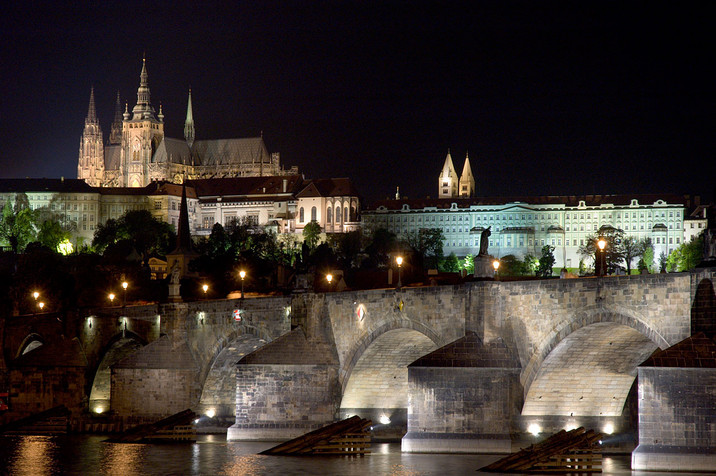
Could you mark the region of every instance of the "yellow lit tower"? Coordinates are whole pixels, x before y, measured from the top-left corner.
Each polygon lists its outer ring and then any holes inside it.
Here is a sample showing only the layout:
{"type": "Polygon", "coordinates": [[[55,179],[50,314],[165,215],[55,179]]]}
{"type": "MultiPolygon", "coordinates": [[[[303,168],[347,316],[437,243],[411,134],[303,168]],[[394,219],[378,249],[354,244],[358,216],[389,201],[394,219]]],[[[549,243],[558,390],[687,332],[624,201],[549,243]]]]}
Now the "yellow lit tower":
{"type": "Polygon", "coordinates": [[[150,101],[150,93],[145,59],[144,58],[140,77],[140,85],[137,92],[137,103],[130,114],[126,107],[123,117],[122,130],[122,144],[120,158],[120,176],[121,186],[134,187],[140,187],[148,185],[150,181],[149,168],[153,154],[164,137],[164,125],[161,107],[157,117],[150,101]]]}
{"type": "Polygon", "coordinates": [[[439,179],[439,198],[452,198],[458,196],[458,177],[456,173],[450,153],[449,148],[447,154],[439,179]]]}
{"type": "Polygon", "coordinates": [[[79,149],[78,170],[77,178],[84,180],[91,186],[100,186],[104,176],[104,152],[102,132],[96,113],[94,91],[92,87],[90,98],[88,111],[82,136],[79,149]]]}
{"type": "Polygon", "coordinates": [[[459,184],[459,196],[465,198],[473,197],[475,193],[475,180],[471,170],[468,153],[466,151],[466,156],[464,166],[460,177],[459,184]]]}

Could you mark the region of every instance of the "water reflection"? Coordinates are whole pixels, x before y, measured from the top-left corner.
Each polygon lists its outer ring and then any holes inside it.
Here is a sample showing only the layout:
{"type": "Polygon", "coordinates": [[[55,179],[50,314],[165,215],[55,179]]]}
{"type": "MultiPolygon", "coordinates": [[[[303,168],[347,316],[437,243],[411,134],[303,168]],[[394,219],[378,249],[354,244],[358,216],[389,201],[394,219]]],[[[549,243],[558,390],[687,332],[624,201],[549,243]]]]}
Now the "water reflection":
{"type": "Polygon", "coordinates": [[[47,436],[28,436],[16,438],[16,448],[14,454],[7,458],[9,474],[17,475],[21,476],[28,475],[36,476],[52,474],[54,455],[56,448],[53,437],[47,436]]]}
{"type": "Polygon", "coordinates": [[[111,476],[123,476],[129,474],[141,474],[142,465],[145,460],[145,450],[148,445],[140,444],[108,444],[103,444],[103,449],[101,461],[101,473],[111,476]]]}
{"type": "MultiPolygon", "coordinates": [[[[299,457],[265,456],[257,454],[275,443],[247,442],[227,442],[222,435],[201,436],[197,443],[175,444],[122,444],[104,443],[104,437],[88,435],[73,435],[61,437],[40,437],[34,436],[0,437],[0,474],[41,476],[61,474],[84,475],[273,475],[305,475],[324,474],[354,476],[374,475],[401,476],[471,474],[482,474],[479,469],[499,459],[500,455],[448,454],[424,454],[400,453],[400,443],[382,443],[373,445],[371,454],[363,457],[299,457]]],[[[605,456],[603,460],[603,474],[626,476],[658,476],[666,473],[630,471],[630,455],[605,456]]]]}

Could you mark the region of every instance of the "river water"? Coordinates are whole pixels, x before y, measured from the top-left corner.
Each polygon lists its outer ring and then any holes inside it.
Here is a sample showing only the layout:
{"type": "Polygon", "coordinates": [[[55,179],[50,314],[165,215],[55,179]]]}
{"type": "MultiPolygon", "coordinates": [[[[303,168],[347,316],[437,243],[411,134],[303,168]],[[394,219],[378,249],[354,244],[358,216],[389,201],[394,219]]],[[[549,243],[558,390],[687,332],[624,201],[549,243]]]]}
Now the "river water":
{"type": "MultiPolygon", "coordinates": [[[[175,444],[128,444],[104,443],[106,437],[93,435],[73,435],[69,436],[34,436],[0,437],[0,474],[37,476],[52,475],[299,475],[344,475],[348,476],[383,475],[400,476],[481,474],[478,469],[498,459],[498,455],[401,454],[399,443],[387,443],[373,444],[371,454],[363,457],[308,457],[264,456],[256,454],[276,444],[261,442],[227,442],[223,435],[199,435],[197,443],[175,444]]],[[[617,455],[603,459],[604,474],[657,476],[654,472],[643,473],[629,471],[630,455],[617,455]]],[[[672,476],[676,473],[663,473],[672,476]]]]}

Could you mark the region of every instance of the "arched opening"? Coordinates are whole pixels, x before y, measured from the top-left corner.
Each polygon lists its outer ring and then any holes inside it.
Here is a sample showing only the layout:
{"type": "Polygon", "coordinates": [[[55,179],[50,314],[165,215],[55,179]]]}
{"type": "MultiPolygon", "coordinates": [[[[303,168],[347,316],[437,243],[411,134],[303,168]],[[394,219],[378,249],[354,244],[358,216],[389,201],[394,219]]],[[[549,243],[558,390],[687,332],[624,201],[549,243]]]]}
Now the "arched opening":
{"type": "Polygon", "coordinates": [[[629,326],[613,322],[599,322],[578,329],[564,338],[550,353],[540,367],[526,394],[522,412],[522,421],[524,428],[551,434],[563,429],[570,429],[582,426],[606,433],[622,433],[633,434],[635,429],[633,418],[636,405],[634,393],[632,389],[637,373],[637,366],[649,357],[658,347],[652,340],[629,326]]]}
{"type": "Polygon", "coordinates": [[[220,352],[212,364],[204,383],[197,412],[201,415],[200,420],[196,426],[205,430],[211,428],[226,428],[235,423],[236,395],[236,364],[247,354],[266,344],[266,340],[249,334],[243,335],[232,341],[220,352]]]}
{"type": "Polygon", "coordinates": [[[99,365],[92,384],[89,401],[89,411],[96,414],[101,414],[110,410],[111,388],[111,366],[133,353],[142,347],[142,343],[131,337],[121,337],[112,344],[105,353],[103,358],[99,365]]]}
{"type": "Polygon", "coordinates": [[[400,439],[407,431],[408,385],[408,365],[424,355],[436,349],[436,344],[429,338],[420,332],[410,329],[395,329],[378,336],[366,349],[357,361],[346,384],[340,408],[341,418],[357,415],[373,420],[373,435],[375,439],[394,440],[400,439]]]}
{"type": "Polygon", "coordinates": [[[38,334],[29,334],[23,341],[19,348],[16,358],[26,354],[44,345],[44,343],[41,338],[38,334]]]}

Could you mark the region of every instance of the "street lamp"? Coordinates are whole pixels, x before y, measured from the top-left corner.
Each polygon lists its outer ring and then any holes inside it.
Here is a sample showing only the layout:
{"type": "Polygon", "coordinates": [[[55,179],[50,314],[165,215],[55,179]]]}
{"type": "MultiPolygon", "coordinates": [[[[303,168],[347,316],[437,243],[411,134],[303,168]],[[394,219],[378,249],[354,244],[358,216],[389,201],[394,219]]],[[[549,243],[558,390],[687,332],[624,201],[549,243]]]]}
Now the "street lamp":
{"type": "Polygon", "coordinates": [[[403,258],[402,256],[398,256],[396,257],[396,261],[398,268],[398,281],[396,289],[401,289],[402,285],[401,275],[403,258]]]}
{"type": "Polygon", "coordinates": [[[206,300],[207,294],[207,293],[209,286],[207,284],[203,284],[202,289],[204,293],[204,297],[206,300]]]}
{"type": "Polygon", "coordinates": [[[44,308],[45,304],[44,302],[39,302],[38,305],[40,309],[40,312],[42,312],[44,308]]]}
{"type": "Polygon", "coordinates": [[[110,300],[112,306],[113,304],[113,302],[115,298],[115,294],[113,293],[109,293],[108,297],[110,300]]]}
{"type": "Polygon", "coordinates": [[[244,280],[246,276],[246,272],[244,270],[240,270],[239,274],[241,279],[241,299],[244,299],[244,280]]]}
{"type": "Polygon", "coordinates": [[[39,297],[40,293],[36,291],[32,293],[32,295],[35,301],[37,301],[39,297]]]}
{"type": "Polygon", "coordinates": [[[122,287],[124,292],[123,293],[123,307],[126,306],[126,298],[128,283],[125,281],[124,280],[121,284],[122,287]]]}
{"type": "Polygon", "coordinates": [[[333,275],[329,273],[329,274],[326,275],[326,279],[328,283],[328,285],[329,291],[333,279],[333,275]]]}
{"type": "Polygon", "coordinates": [[[499,260],[495,259],[492,264],[492,265],[494,269],[495,275],[497,275],[498,270],[500,266],[500,264],[499,260]]]}
{"type": "Polygon", "coordinates": [[[597,246],[595,270],[597,276],[604,276],[606,273],[606,263],[605,250],[607,243],[605,239],[600,237],[597,242],[597,246]]]}

